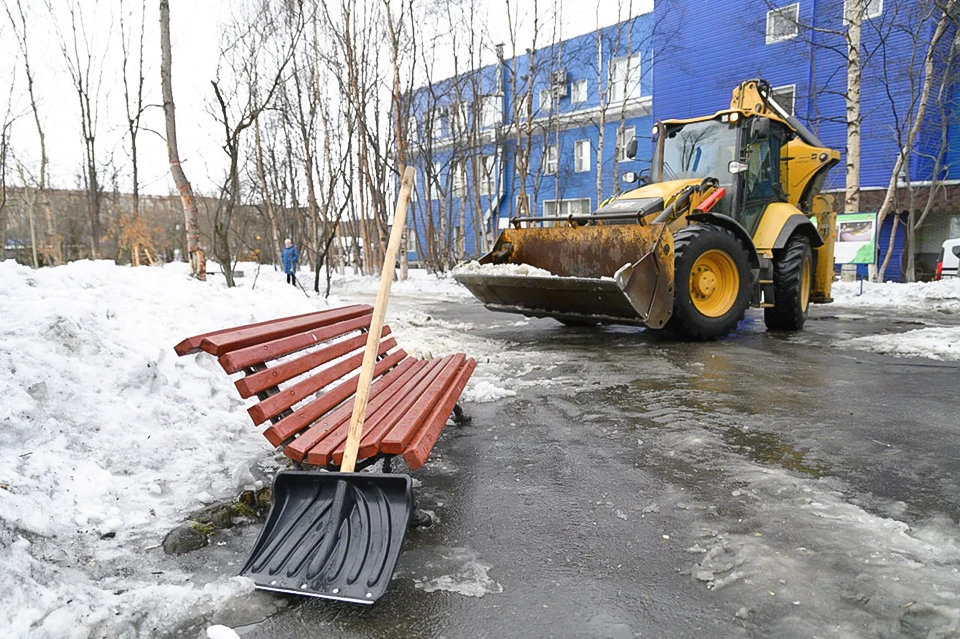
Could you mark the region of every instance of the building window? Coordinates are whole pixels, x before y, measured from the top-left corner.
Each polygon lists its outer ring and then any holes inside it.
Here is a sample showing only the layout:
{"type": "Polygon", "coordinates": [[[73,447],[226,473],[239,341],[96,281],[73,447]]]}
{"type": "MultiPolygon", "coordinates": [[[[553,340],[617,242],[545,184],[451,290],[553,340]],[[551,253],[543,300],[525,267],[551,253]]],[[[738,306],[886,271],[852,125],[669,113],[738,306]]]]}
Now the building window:
{"type": "Polygon", "coordinates": [[[950,216],[949,221],[948,235],[948,239],[960,238],[960,216],[950,216]]]}
{"type": "Polygon", "coordinates": [[[591,198],[584,198],[582,199],[568,199],[560,201],[560,206],[558,211],[556,201],[546,200],[543,204],[543,216],[550,216],[587,215],[591,213],[591,198]]]}
{"type": "Polygon", "coordinates": [[[796,85],[787,85],[773,88],[771,97],[777,104],[785,110],[788,115],[794,115],[795,111],[795,103],[796,85]]]}
{"type": "Polygon", "coordinates": [[[575,172],[586,172],[590,171],[590,164],[591,148],[589,140],[579,140],[575,142],[574,155],[575,172]]]}
{"type": "Polygon", "coordinates": [[[558,165],[558,150],[557,145],[550,145],[545,147],[543,160],[544,166],[544,175],[554,175],[557,173],[558,165]]]}
{"type": "Polygon", "coordinates": [[[496,157],[491,155],[475,157],[476,165],[476,175],[479,196],[490,196],[494,194],[495,188],[496,166],[496,157]]]}
{"type": "Polygon", "coordinates": [[[452,195],[455,197],[460,197],[466,194],[466,186],[467,180],[465,163],[461,162],[456,162],[451,165],[452,182],[451,186],[452,190],[452,195]]]}
{"type": "Polygon", "coordinates": [[[447,108],[438,108],[433,110],[432,114],[431,133],[434,140],[443,137],[444,127],[444,121],[447,117],[447,108]]]}
{"type": "MultiPolygon", "coordinates": [[[[883,0],[859,0],[862,2],[863,20],[871,19],[880,16],[883,12],[883,0]]],[[[856,3],[853,3],[849,0],[844,0],[844,24],[848,24],[853,14],[852,13],[856,8],[856,3]]]]}
{"type": "Polygon", "coordinates": [[[587,102],[587,80],[584,79],[571,83],[571,103],[576,104],[587,102]]]}
{"type": "Polygon", "coordinates": [[[529,203],[529,195],[526,194],[522,196],[518,195],[516,199],[516,216],[530,216],[529,203]]]}
{"type": "Polygon", "coordinates": [[[544,89],[539,92],[539,108],[541,112],[545,112],[550,110],[552,103],[552,89],[544,89]]]}
{"type": "Polygon", "coordinates": [[[444,191],[442,177],[442,165],[438,162],[432,162],[430,165],[430,171],[426,179],[434,186],[430,191],[430,199],[442,199],[444,191]]]}
{"type": "Polygon", "coordinates": [[[640,90],[641,60],[640,53],[611,60],[610,80],[611,84],[611,102],[618,102],[628,99],[635,99],[640,97],[640,90]]]}
{"type": "Polygon", "coordinates": [[[497,126],[501,123],[502,115],[502,100],[500,96],[496,95],[489,95],[481,98],[481,124],[482,128],[491,128],[497,126]]]}
{"type": "Polygon", "coordinates": [[[415,115],[410,115],[407,121],[407,138],[408,142],[417,142],[418,138],[417,119],[415,115]]]}
{"type": "Polygon", "coordinates": [[[467,131],[467,125],[468,123],[466,111],[466,106],[464,102],[456,102],[453,106],[453,125],[451,128],[451,134],[460,135],[467,131]]]}
{"type": "Polygon", "coordinates": [[[618,159],[621,162],[626,161],[630,161],[634,158],[627,158],[627,148],[630,142],[636,135],[636,127],[625,127],[619,140],[617,149],[618,159]]]}
{"type": "Polygon", "coordinates": [[[416,253],[418,249],[417,246],[417,239],[416,230],[408,226],[407,230],[407,253],[416,253]]]}
{"type": "Polygon", "coordinates": [[[781,8],[771,10],[767,12],[766,23],[766,44],[770,44],[794,38],[798,35],[799,9],[799,3],[795,3],[781,8]]]}

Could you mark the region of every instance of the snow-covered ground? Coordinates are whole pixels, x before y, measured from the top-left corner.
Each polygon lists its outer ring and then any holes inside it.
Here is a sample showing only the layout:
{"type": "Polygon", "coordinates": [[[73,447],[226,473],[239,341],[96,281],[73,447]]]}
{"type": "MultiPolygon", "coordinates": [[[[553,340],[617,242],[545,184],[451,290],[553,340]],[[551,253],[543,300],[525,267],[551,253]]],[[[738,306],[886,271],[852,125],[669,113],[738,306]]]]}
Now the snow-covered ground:
{"type": "MultiPolygon", "coordinates": [[[[200,618],[253,589],[249,580],[228,577],[205,585],[193,584],[191,575],[172,570],[159,545],[167,532],[208,501],[229,499],[251,481],[251,468],[276,465],[272,448],[247,424],[241,401],[213,358],[203,354],[177,358],[172,347],[184,337],[211,330],[339,305],[352,296],[373,297],[378,278],[336,277],[330,301],[285,284],[282,275],[265,266],[254,280],[256,264],[237,265],[245,274],[235,289],[227,289],[218,273],[207,284],[190,280],[183,264],[139,268],[119,267],[108,261],[74,263],[35,271],[9,261],[0,263],[0,450],[0,624],[4,637],[143,636],[161,634],[188,619],[200,618]]],[[[496,352],[496,347],[457,337],[464,327],[440,325],[408,303],[400,318],[392,307],[388,318],[401,343],[412,355],[467,350],[473,357],[496,352]]],[[[395,284],[397,295],[458,298],[469,295],[455,282],[412,271],[410,280],[395,284]]],[[[470,387],[471,398],[481,402],[490,394],[502,394],[488,371],[479,388],[470,387]]],[[[309,292],[308,274],[300,275],[309,292]]]]}
{"type": "Polygon", "coordinates": [[[912,313],[960,313],[960,278],[950,278],[943,281],[910,283],[882,283],[862,282],[862,295],[860,282],[834,282],[833,287],[833,306],[860,309],[873,309],[912,313]]]}
{"type": "MultiPolygon", "coordinates": [[[[834,306],[839,308],[878,311],[907,316],[917,315],[935,319],[951,319],[960,317],[960,277],[925,283],[885,283],[881,284],[866,282],[858,282],[838,282],[833,285],[834,306]]],[[[850,339],[841,344],[874,352],[906,357],[923,357],[940,360],[960,360],[960,326],[931,326],[926,328],[850,339]]]]}

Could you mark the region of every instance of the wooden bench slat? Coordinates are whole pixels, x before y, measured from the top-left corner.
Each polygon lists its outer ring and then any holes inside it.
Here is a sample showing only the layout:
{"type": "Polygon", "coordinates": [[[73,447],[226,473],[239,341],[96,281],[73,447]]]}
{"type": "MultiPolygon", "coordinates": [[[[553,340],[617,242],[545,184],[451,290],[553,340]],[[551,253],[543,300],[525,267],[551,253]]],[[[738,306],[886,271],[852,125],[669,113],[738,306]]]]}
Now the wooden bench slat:
{"type": "Polygon", "coordinates": [[[220,335],[208,336],[201,341],[200,346],[202,350],[218,357],[227,352],[256,345],[263,342],[288,336],[371,313],[371,307],[367,305],[355,305],[318,313],[316,317],[282,319],[264,326],[246,327],[220,335]]]}
{"type": "MultiPolygon", "coordinates": [[[[179,357],[180,356],[197,353],[201,351],[200,344],[206,338],[233,332],[242,329],[255,328],[264,326],[275,323],[278,320],[267,320],[267,321],[255,323],[238,327],[234,327],[205,333],[184,339],[173,348],[179,357]]],[[[294,316],[286,319],[301,319],[319,315],[329,311],[317,311],[294,316]]]]}
{"type": "Polygon", "coordinates": [[[360,329],[369,327],[372,315],[361,315],[360,317],[337,323],[322,328],[314,329],[286,337],[261,343],[254,346],[228,352],[220,357],[218,361],[228,374],[232,374],[256,364],[264,363],[305,349],[360,329]]]}
{"type": "MultiPolygon", "coordinates": [[[[330,464],[332,451],[343,441],[345,441],[353,408],[353,401],[346,403],[318,424],[324,431],[323,436],[310,446],[306,456],[306,461],[311,464],[322,465],[330,464]]],[[[390,388],[385,390],[375,398],[368,402],[366,425],[368,420],[373,418],[382,411],[387,409],[392,399],[406,388],[413,384],[431,369],[433,362],[416,361],[415,365],[410,368],[400,377],[390,381],[390,388]]]]}
{"type": "MultiPolygon", "coordinates": [[[[325,411],[319,421],[314,420],[307,429],[302,431],[299,436],[287,445],[284,451],[286,455],[298,461],[302,461],[309,451],[341,423],[349,419],[353,409],[353,401],[345,401],[331,412],[325,411]]],[[[410,370],[418,364],[415,360],[409,359],[402,362],[373,383],[369,389],[368,401],[374,400],[383,392],[389,389],[394,382],[407,374],[410,370]]],[[[345,399],[353,397],[359,379],[358,375],[350,379],[351,390],[345,399]]]]}
{"type": "MultiPolygon", "coordinates": [[[[243,398],[249,398],[272,387],[277,386],[313,369],[365,346],[367,337],[365,333],[344,341],[336,342],[329,346],[322,348],[291,361],[276,365],[259,372],[246,375],[236,381],[235,385],[243,398]]],[[[381,334],[381,339],[390,334],[390,328],[385,326],[381,334]]]]}
{"type": "Polygon", "coordinates": [[[433,407],[438,401],[447,385],[465,361],[465,355],[459,352],[445,365],[443,371],[423,393],[395,427],[384,437],[381,443],[381,452],[395,454],[402,454],[433,407]]]}
{"type": "MultiPolygon", "coordinates": [[[[380,449],[380,445],[385,435],[398,424],[403,417],[415,404],[425,391],[437,378],[441,374],[444,367],[454,357],[451,355],[439,360],[433,360],[434,367],[429,374],[420,378],[416,386],[400,397],[389,413],[383,413],[367,420],[361,440],[360,457],[376,454],[380,449]]],[[[339,464],[344,452],[346,439],[344,435],[333,455],[333,462],[339,464]]]]}
{"type": "MultiPolygon", "coordinates": [[[[247,411],[258,425],[281,413],[347,374],[361,366],[364,352],[360,352],[332,366],[322,369],[317,373],[298,382],[265,399],[251,407],[247,411]]],[[[378,355],[382,355],[397,344],[395,339],[391,338],[379,344],[378,355]]]]}
{"type": "MultiPolygon", "coordinates": [[[[265,430],[264,434],[274,446],[279,446],[290,437],[299,432],[317,420],[356,392],[359,379],[359,373],[342,382],[325,393],[319,398],[300,408],[292,414],[285,417],[265,430]]],[[[402,349],[398,349],[379,362],[375,367],[374,376],[382,375],[392,367],[397,366],[407,355],[402,349]]]]}
{"type": "Polygon", "coordinates": [[[476,359],[467,359],[458,373],[452,384],[447,387],[446,392],[440,402],[436,405],[424,424],[402,454],[404,460],[411,471],[419,469],[427,460],[439,436],[476,366],[476,359]]]}
{"type": "MultiPolygon", "coordinates": [[[[388,420],[392,414],[397,414],[397,406],[413,394],[414,398],[421,388],[429,384],[438,375],[442,368],[442,360],[433,360],[425,365],[415,376],[411,376],[402,383],[396,382],[397,391],[376,405],[369,408],[361,433],[361,440],[366,437],[381,423],[388,420]]],[[[342,450],[345,444],[349,427],[348,422],[343,422],[332,434],[325,438],[322,443],[311,450],[308,459],[323,460],[323,463],[340,463],[335,456],[335,452],[340,450],[342,460],[342,450]]]]}

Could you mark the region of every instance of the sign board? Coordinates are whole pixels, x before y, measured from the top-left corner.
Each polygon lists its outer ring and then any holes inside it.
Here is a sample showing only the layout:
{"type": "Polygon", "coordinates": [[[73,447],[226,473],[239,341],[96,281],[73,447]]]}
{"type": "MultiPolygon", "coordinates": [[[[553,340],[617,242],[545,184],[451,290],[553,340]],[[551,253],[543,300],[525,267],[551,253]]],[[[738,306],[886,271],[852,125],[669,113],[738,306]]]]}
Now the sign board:
{"type": "Polygon", "coordinates": [[[842,214],[837,215],[837,239],[835,247],[835,264],[873,264],[876,260],[876,212],[868,213],[842,214]]]}

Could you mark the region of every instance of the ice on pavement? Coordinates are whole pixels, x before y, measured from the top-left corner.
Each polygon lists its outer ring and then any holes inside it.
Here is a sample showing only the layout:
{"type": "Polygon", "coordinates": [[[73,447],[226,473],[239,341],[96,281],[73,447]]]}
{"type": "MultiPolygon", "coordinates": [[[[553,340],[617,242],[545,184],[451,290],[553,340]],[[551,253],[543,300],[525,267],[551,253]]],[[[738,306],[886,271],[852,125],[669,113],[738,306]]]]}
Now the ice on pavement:
{"type": "Polygon", "coordinates": [[[492,566],[480,560],[476,553],[467,548],[451,548],[437,552],[435,557],[428,560],[422,569],[422,574],[414,577],[414,586],[427,592],[445,591],[471,597],[482,597],[488,594],[497,594],[503,592],[503,587],[489,576],[492,566]]]}
{"type": "MultiPolygon", "coordinates": [[[[84,261],[35,271],[8,260],[0,263],[0,294],[5,318],[0,328],[0,483],[0,625],[6,637],[138,636],[168,633],[187,620],[200,619],[253,591],[249,579],[223,577],[209,584],[194,583],[159,547],[164,535],[207,502],[230,499],[254,480],[253,469],[269,470],[275,465],[273,448],[245,420],[244,403],[214,359],[204,353],[178,358],[172,349],[182,338],[211,330],[321,309],[357,296],[370,303],[378,279],[340,276],[330,302],[283,283],[283,276],[265,265],[252,286],[257,265],[237,265],[245,274],[237,288],[227,290],[220,275],[211,275],[208,284],[190,280],[184,264],[137,268],[121,267],[107,261],[84,261]]],[[[404,348],[437,356],[462,350],[481,359],[481,374],[496,383],[494,358],[501,346],[432,321],[416,322],[410,309],[420,302],[392,300],[388,319],[404,348]]],[[[397,294],[446,299],[462,297],[463,288],[451,281],[412,271],[411,280],[396,284],[397,294]]]]}

